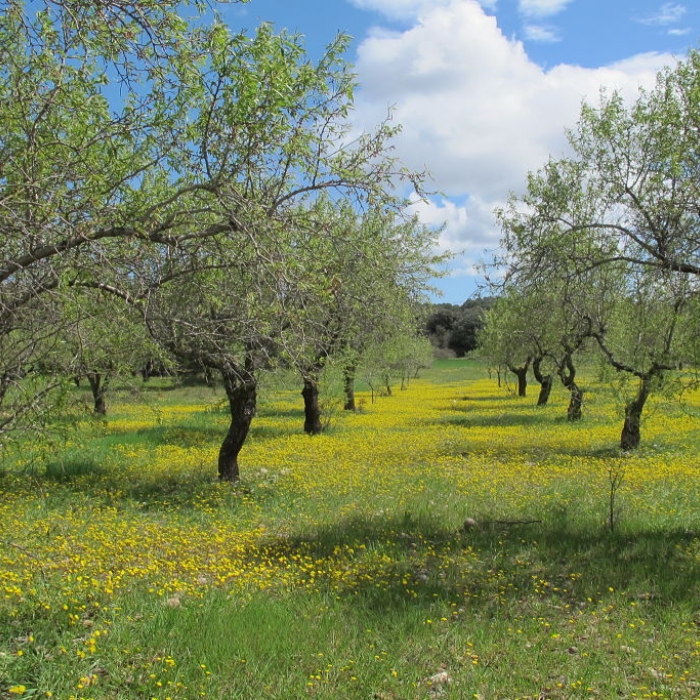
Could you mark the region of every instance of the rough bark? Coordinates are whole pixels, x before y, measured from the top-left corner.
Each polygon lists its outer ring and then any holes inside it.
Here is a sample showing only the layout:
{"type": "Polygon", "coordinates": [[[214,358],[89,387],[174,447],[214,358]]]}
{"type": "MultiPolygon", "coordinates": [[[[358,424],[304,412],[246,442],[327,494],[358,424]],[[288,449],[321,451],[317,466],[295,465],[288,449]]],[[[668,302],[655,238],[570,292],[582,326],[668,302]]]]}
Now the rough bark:
{"type": "Polygon", "coordinates": [[[567,420],[573,422],[578,421],[582,419],[582,408],[583,404],[584,390],[577,385],[575,381],[572,380],[568,388],[570,392],[570,398],[567,410],[567,420]]]}
{"type": "MultiPolygon", "coordinates": [[[[636,376],[640,381],[636,397],[625,405],[625,418],[621,435],[620,445],[622,450],[636,449],[641,441],[641,416],[646,402],[655,387],[661,384],[666,371],[672,371],[678,367],[677,363],[668,361],[662,362],[654,361],[645,373],[634,367],[616,359],[612,352],[608,347],[601,332],[594,336],[603,352],[612,366],[619,372],[624,372],[636,376]]],[[[680,298],[675,305],[674,311],[673,322],[665,335],[663,349],[666,358],[674,357],[671,351],[675,328],[675,323],[684,300],[680,298]]]]}
{"type": "Polygon", "coordinates": [[[540,384],[540,390],[538,396],[537,402],[537,406],[543,406],[547,405],[551,392],[553,385],[553,376],[550,374],[544,375],[540,384]]]}
{"type": "Polygon", "coordinates": [[[533,373],[537,382],[540,384],[540,389],[537,402],[537,406],[545,406],[548,402],[551,392],[553,384],[553,377],[552,373],[544,375],[541,368],[542,358],[538,357],[533,362],[533,373]]]}
{"type": "Polygon", "coordinates": [[[321,412],[319,402],[319,391],[317,379],[308,375],[304,379],[302,394],[304,401],[304,409],[305,415],[304,430],[307,434],[314,435],[322,433],[321,412]]]}
{"type": "Polygon", "coordinates": [[[356,410],[354,382],[355,382],[355,371],[356,369],[354,365],[350,365],[345,367],[343,371],[344,389],[345,399],[344,410],[352,411],[356,410]]]}
{"type": "Polygon", "coordinates": [[[508,368],[517,377],[518,389],[518,397],[526,397],[527,393],[527,374],[531,360],[528,358],[523,366],[517,367],[509,364],[508,368]]]}
{"type": "Polygon", "coordinates": [[[628,450],[635,449],[639,446],[641,439],[641,418],[644,406],[651,392],[651,386],[652,380],[647,378],[643,378],[640,383],[637,394],[634,399],[628,402],[625,407],[625,418],[621,435],[621,441],[620,445],[622,450],[628,450]]]}
{"type": "Polygon", "coordinates": [[[568,348],[558,369],[558,373],[563,385],[569,390],[570,397],[569,404],[567,408],[567,420],[573,422],[578,421],[582,419],[582,413],[584,390],[575,382],[576,374],[576,369],[572,357],[574,351],[568,348]]]}
{"type": "Polygon", "coordinates": [[[218,472],[220,480],[231,481],[237,481],[240,476],[238,457],[248,435],[251,423],[256,411],[257,389],[257,381],[253,367],[252,360],[247,360],[245,367],[235,366],[228,366],[220,370],[229,404],[231,420],[228,431],[220,448],[218,462],[218,472]]]}

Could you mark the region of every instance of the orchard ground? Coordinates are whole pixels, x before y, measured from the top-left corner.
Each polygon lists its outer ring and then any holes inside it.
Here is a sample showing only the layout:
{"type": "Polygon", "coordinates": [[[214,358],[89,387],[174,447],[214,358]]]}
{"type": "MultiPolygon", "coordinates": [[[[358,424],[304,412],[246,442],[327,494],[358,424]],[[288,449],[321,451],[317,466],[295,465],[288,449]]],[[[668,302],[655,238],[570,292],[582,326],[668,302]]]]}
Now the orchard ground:
{"type": "Polygon", "coordinates": [[[126,388],[113,396],[107,418],[84,421],[60,441],[7,456],[0,487],[0,698],[56,698],[62,700],[293,698],[406,700],[429,698],[533,699],[546,698],[700,698],[700,394],[685,395],[682,402],[654,399],[646,414],[641,449],[625,456],[618,449],[623,399],[588,377],[584,421],[574,424],[565,421],[567,397],[560,386],[545,409],[534,406],[536,392],[521,400],[473,361],[439,361],[406,389],[373,401],[361,392],[358,413],[335,411],[328,431],[312,438],[302,433],[303,409],[298,386],[268,379],[261,388],[259,412],[241,456],[242,480],[236,485],[216,481],[216,456],[228,422],[221,391],[150,383],[135,394],[126,388]]]}

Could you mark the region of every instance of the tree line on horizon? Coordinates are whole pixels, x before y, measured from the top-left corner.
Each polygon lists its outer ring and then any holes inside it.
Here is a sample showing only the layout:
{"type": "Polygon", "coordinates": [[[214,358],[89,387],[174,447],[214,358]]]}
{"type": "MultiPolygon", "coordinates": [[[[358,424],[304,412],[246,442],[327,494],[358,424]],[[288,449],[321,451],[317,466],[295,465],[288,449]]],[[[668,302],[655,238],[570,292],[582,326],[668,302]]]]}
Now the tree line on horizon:
{"type": "Polygon", "coordinates": [[[443,303],[427,304],[424,310],[423,330],[434,348],[437,357],[456,357],[461,358],[477,349],[478,345],[478,337],[483,325],[486,311],[490,308],[494,301],[495,297],[486,296],[468,299],[461,304],[443,303]]]}

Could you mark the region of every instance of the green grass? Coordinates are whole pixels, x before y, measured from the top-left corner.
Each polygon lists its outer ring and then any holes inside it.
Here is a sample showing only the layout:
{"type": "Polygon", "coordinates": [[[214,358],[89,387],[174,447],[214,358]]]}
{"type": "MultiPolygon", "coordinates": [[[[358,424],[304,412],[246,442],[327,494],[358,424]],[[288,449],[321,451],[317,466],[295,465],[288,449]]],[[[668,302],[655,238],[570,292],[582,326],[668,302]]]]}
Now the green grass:
{"type": "Polygon", "coordinates": [[[396,700],[448,698],[495,700],[578,698],[700,698],[700,535],[697,424],[674,405],[656,402],[644,427],[645,445],[635,456],[623,457],[616,446],[621,419],[612,392],[591,382],[584,423],[573,426],[562,420],[567,396],[559,388],[544,411],[496,386],[474,361],[437,362],[408,388],[352,414],[337,414],[331,433],[314,438],[302,435],[298,390],[286,381],[270,382],[243,457],[243,480],[234,486],[215,481],[215,455],[227,423],[218,392],[153,383],[145,403],[128,390],[114,396],[106,420],[89,421],[29,472],[19,459],[0,480],[0,697],[119,700],[208,698],[396,700]],[[616,500],[614,531],[609,528],[609,477],[611,468],[624,470],[616,500]],[[463,528],[467,515],[477,524],[463,528]]]}

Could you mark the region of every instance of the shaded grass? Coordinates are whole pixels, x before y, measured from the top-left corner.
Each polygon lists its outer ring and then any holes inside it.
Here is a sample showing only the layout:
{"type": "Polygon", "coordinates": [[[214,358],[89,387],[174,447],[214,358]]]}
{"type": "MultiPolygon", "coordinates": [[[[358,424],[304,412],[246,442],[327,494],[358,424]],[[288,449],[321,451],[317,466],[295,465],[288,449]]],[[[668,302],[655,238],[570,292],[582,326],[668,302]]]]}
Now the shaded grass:
{"type": "Polygon", "coordinates": [[[243,482],[235,486],[217,483],[213,463],[227,422],[213,395],[188,388],[154,395],[146,411],[130,401],[116,406],[106,421],[93,422],[28,479],[8,474],[1,480],[0,697],[121,698],[334,698],[395,700],[413,698],[700,698],[700,531],[696,426],[672,406],[655,405],[643,450],[625,459],[616,447],[618,410],[609,391],[592,389],[584,422],[574,427],[561,420],[567,397],[560,390],[544,412],[475,377],[477,367],[468,361],[446,361],[427,373],[408,390],[377,402],[360,414],[339,414],[333,433],[312,439],[300,434],[298,396],[282,382],[263,404],[244,456],[243,482]],[[606,525],[610,466],[624,466],[614,533],[606,525]]]}

